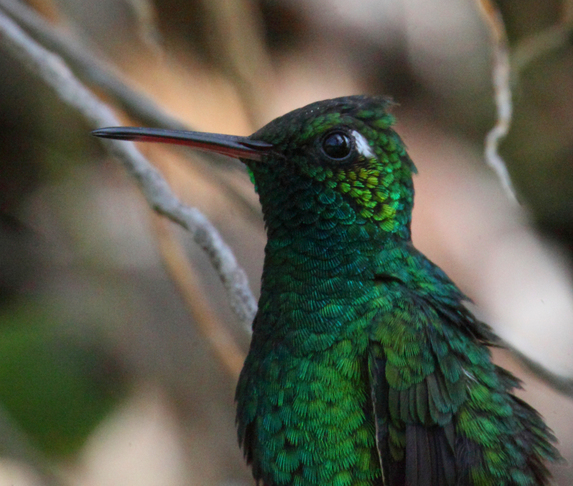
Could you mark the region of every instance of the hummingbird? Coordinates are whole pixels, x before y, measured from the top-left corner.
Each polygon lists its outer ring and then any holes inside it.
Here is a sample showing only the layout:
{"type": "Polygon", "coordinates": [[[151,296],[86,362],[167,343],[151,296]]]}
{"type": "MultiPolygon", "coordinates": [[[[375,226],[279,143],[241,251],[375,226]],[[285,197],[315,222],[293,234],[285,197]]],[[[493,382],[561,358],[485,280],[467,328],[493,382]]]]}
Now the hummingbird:
{"type": "Polygon", "coordinates": [[[501,344],[490,327],[476,318],[464,303],[468,300],[447,275],[412,245],[411,232],[415,167],[393,125],[392,102],[385,97],[350,96],[316,102],[277,118],[248,137],[131,127],[116,127],[94,130],[94,136],[116,139],[181,144],[237,158],[246,165],[261,202],[267,236],[259,308],[253,323],[253,338],[236,390],[238,438],[257,484],[268,486],[527,486],[550,484],[547,462],[560,461],[553,434],[536,410],[512,393],[521,383],[515,376],[492,362],[490,348],[501,344]]]}

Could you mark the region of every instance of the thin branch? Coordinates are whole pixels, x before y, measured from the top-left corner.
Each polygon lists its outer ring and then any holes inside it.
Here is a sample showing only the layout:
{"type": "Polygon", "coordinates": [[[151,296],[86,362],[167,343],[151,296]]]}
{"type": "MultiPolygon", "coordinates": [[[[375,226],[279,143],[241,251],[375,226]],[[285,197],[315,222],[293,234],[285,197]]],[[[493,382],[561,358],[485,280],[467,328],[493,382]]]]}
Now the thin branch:
{"type": "MultiPolygon", "coordinates": [[[[124,83],[113,68],[100,60],[97,56],[84,46],[81,41],[62,34],[55,29],[32,9],[16,0],[0,0],[0,10],[6,11],[13,20],[40,44],[62,57],[81,80],[96,87],[110,98],[129,116],[138,120],[145,125],[169,129],[194,130],[167,113],[147,96],[124,83]]],[[[252,219],[253,215],[259,216],[259,208],[244,197],[227,178],[219,177],[222,173],[214,171],[213,167],[229,170],[241,165],[232,160],[212,153],[194,151],[191,159],[197,163],[205,161],[211,165],[202,175],[209,178],[221,186],[240,208],[252,219]]],[[[173,147],[188,153],[192,151],[182,147],[173,147]]]]}
{"type": "Polygon", "coordinates": [[[237,381],[246,356],[240,349],[235,340],[220,320],[206,298],[202,287],[196,277],[196,272],[176,237],[171,227],[171,223],[162,218],[155,216],[153,220],[155,232],[163,262],[168,272],[184,299],[191,314],[194,318],[197,327],[228,372],[237,381]]]}
{"type": "MultiPolygon", "coordinates": [[[[478,0],[491,34],[494,54],[493,79],[497,112],[497,121],[495,125],[486,137],[485,157],[488,163],[497,174],[508,197],[513,202],[517,202],[512,183],[505,163],[498,152],[499,144],[507,134],[511,125],[512,113],[512,100],[510,83],[511,67],[507,35],[501,14],[491,0],[478,0]]],[[[517,74],[526,68],[528,64],[542,55],[565,44],[572,30],[571,13],[565,19],[564,24],[550,28],[520,43],[514,54],[514,69],[517,74]]],[[[573,380],[555,374],[528,357],[516,348],[505,341],[504,345],[514,354],[538,377],[562,393],[568,396],[573,396],[573,380]]]]}
{"type": "Polygon", "coordinates": [[[139,36],[144,43],[159,56],[162,52],[162,37],[157,24],[157,15],[156,8],[152,0],[126,0],[127,5],[130,7],[135,17],[139,36]]]}
{"type": "MultiPolygon", "coordinates": [[[[143,125],[172,129],[189,130],[193,129],[169,115],[152,100],[124,83],[112,67],[98,59],[98,57],[83,45],[81,41],[60,33],[42,18],[32,9],[15,0],[0,0],[0,11],[5,10],[14,21],[39,43],[62,57],[69,64],[80,79],[102,91],[118,105],[128,115],[139,120],[143,125]]],[[[227,179],[219,176],[221,172],[214,171],[213,167],[229,170],[240,165],[228,158],[205,152],[198,153],[194,151],[192,158],[196,163],[207,161],[211,167],[202,173],[221,186],[227,193],[248,216],[259,215],[259,208],[246,199],[227,179]]],[[[189,153],[191,151],[180,146],[175,148],[189,153]]]]}
{"type": "Polygon", "coordinates": [[[79,39],[73,39],[68,35],[61,34],[29,7],[16,0],[0,0],[0,9],[4,10],[11,18],[35,40],[40,44],[61,56],[69,65],[84,81],[96,86],[112,99],[128,114],[138,119],[145,125],[172,129],[191,130],[191,128],[167,113],[147,96],[126,85],[112,67],[104,62],[86,48],[79,39]]]}
{"type": "Polygon", "coordinates": [[[505,342],[504,341],[504,346],[508,348],[536,377],[549,384],[555,389],[564,395],[564,396],[573,397],[573,379],[559,375],[549,370],[539,363],[529,357],[521,351],[505,342]]]}
{"type": "Polygon", "coordinates": [[[573,19],[569,19],[565,18],[564,22],[554,25],[521,40],[514,49],[512,57],[513,59],[512,63],[516,73],[520,73],[526,69],[528,65],[551,52],[567,45],[570,41],[571,35],[573,31],[573,19]]]}
{"type": "MultiPolygon", "coordinates": [[[[197,244],[203,248],[221,279],[228,293],[231,306],[245,329],[249,329],[256,312],[256,302],[249,288],[245,272],[238,264],[231,250],[224,242],[216,229],[199,210],[185,206],[175,196],[162,176],[131,143],[108,140],[102,141],[112,153],[116,155],[126,169],[135,179],[151,207],[180,225],[189,230],[197,244]]],[[[80,112],[89,124],[94,127],[119,125],[119,122],[109,107],[103,103],[76,78],[62,59],[38,44],[10,19],[0,13],[0,44],[33,73],[38,76],[54,90],[61,100],[80,112]]]]}
{"type": "Polygon", "coordinates": [[[512,182],[505,163],[498,151],[501,142],[507,134],[511,125],[512,113],[512,96],[510,84],[510,76],[511,72],[509,51],[505,27],[500,12],[491,0],[477,0],[491,33],[493,52],[493,64],[492,73],[497,115],[497,120],[493,128],[488,132],[485,142],[485,157],[488,164],[496,173],[508,197],[513,203],[517,202],[512,182]]]}
{"type": "Polygon", "coordinates": [[[201,2],[210,26],[206,33],[214,61],[234,85],[242,101],[245,112],[252,126],[258,126],[260,116],[266,103],[265,97],[273,81],[273,71],[264,40],[264,31],[260,9],[250,0],[235,0],[231,2],[224,0],[202,0],[201,2]]]}

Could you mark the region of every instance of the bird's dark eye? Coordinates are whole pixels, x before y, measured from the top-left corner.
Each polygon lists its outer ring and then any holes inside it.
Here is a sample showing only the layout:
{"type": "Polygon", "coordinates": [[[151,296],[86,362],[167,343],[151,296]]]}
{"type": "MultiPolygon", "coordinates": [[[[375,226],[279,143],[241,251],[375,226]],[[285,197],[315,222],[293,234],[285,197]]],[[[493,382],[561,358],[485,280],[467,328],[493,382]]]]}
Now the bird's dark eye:
{"type": "Polygon", "coordinates": [[[321,147],[324,153],[330,158],[338,160],[346,158],[351,152],[353,148],[353,141],[349,135],[341,131],[334,132],[331,132],[325,135],[321,143],[321,147]]]}

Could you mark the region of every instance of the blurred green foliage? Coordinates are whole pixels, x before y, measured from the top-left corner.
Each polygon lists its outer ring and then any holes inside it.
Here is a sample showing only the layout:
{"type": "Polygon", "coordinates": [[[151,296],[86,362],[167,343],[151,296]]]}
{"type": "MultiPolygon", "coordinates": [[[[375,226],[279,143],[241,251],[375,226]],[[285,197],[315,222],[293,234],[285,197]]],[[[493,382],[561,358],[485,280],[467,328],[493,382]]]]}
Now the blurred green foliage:
{"type": "Polygon", "coordinates": [[[102,341],[94,337],[80,336],[75,332],[64,331],[47,307],[28,302],[4,310],[0,318],[0,402],[11,417],[38,447],[49,455],[60,456],[76,452],[99,422],[117,403],[125,394],[125,382],[119,368],[108,353],[102,341]]]}

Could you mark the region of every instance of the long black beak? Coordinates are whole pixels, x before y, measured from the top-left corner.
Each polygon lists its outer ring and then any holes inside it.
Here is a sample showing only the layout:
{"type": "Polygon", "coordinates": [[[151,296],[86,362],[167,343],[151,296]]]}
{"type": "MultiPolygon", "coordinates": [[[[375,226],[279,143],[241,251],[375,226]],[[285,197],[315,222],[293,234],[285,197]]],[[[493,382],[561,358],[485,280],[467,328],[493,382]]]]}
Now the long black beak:
{"type": "Polygon", "coordinates": [[[260,161],[264,155],[270,154],[274,146],[269,143],[244,137],[200,132],[132,127],[111,127],[97,129],[91,132],[94,136],[111,139],[145,142],[154,142],[176,144],[192,147],[202,151],[213,152],[232,157],[260,161]]]}

